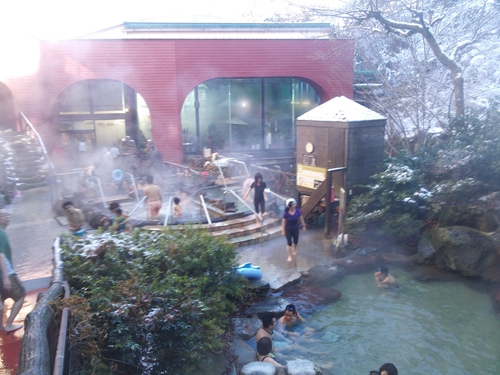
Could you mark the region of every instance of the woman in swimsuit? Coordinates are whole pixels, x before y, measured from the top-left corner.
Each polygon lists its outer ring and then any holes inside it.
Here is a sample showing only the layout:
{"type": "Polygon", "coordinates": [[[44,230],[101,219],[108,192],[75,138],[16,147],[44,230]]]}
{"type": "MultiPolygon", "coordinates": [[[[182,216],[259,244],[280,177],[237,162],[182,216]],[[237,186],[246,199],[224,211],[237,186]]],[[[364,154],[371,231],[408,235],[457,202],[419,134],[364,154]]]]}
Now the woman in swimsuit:
{"type": "Polygon", "coordinates": [[[262,337],[257,344],[257,357],[258,361],[267,362],[271,363],[278,369],[282,368],[286,368],[286,363],[282,364],[278,362],[273,353],[271,353],[272,349],[272,340],[268,337],[262,337]]]}

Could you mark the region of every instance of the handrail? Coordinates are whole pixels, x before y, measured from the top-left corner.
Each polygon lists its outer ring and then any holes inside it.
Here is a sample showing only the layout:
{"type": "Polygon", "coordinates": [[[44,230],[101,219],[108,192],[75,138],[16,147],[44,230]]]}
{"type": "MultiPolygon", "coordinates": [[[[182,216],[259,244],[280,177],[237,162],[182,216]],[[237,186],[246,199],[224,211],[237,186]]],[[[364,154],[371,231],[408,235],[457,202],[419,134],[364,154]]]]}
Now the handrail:
{"type": "Polygon", "coordinates": [[[170,217],[171,215],[172,205],[173,197],[170,197],[169,200],[167,208],[167,211],[164,222],[164,226],[167,226],[168,222],[169,215],[170,217]]]}
{"type": "Polygon", "coordinates": [[[250,176],[249,170],[248,169],[246,163],[245,163],[234,158],[226,157],[222,155],[219,154],[220,157],[229,161],[229,162],[233,162],[237,164],[242,164],[244,167],[247,176],[250,176]]]}
{"type": "Polygon", "coordinates": [[[262,221],[262,216],[258,213],[247,203],[237,194],[231,189],[226,189],[224,192],[224,194],[228,192],[230,192],[234,196],[242,203],[253,213],[262,221]]]}
{"type": "Polygon", "coordinates": [[[23,112],[20,112],[20,114],[33,133],[34,133],[42,149],[42,151],[48,162],[51,169],[55,171],[55,167],[50,158],[48,154],[44,144],[41,137],[34,127],[28,119],[24,114],[23,112]]]}
{"type": "Polygon", "coordinates": [[[206,216],[209,225],[210,231],[212,230],[211,225],[212,227],[212,222],[210,217],[206,203],[202,194],[200,194],[200,200],[206,216]]]}
{"type": "Polygon", "coordinates": [[[224,175],[222,169],[219,164],[214,163],[217,167],[219,170],[220,175],[224,185],[225,189],[228,189],[227,183],[226,183],[224,175]]]}
{"type": "Polygon", "coordinates": [[[135,182],[135,179],[133,174],[126,172],[124,173],[128,175],[129,175],[132,181],[132,183],[134,187],[134,192],[136,197],[136,201],[139,201],[139,198],[137,186],[135,182]]]}
{"type": "Polygon", "coordinates": [[[169,164],[182,168],[186,170],[186,169],[190,171],[192,173],[198,175],[202,174],[201,173],[187,166],[186,166],[172,162],[168,161],[163,161],[163,163],[168,164],[169,164]]]}
{"type": "Polygon", "coordinates": [[[140,205],[147,197],[145,195],[136,205],[129,214],[130,217],[140,205]]]}
{"type": "Polygon", "coordinates": [[[287,198],[284,197],[274,192],[269,189],[265,189],[268,191],[266,191],[267,193],[272,195],[276,197],[277,198],[279,198],[286,202],[287,198]]]}
{"type": "Polygon", "coordinates": [[[105,210],[106,208],[107,210],[107,204],[103,188],[101,182],[99,178],[95,176],[90,176],[93,177],[97,182],[98,186],[102,201],[105,210]]]}

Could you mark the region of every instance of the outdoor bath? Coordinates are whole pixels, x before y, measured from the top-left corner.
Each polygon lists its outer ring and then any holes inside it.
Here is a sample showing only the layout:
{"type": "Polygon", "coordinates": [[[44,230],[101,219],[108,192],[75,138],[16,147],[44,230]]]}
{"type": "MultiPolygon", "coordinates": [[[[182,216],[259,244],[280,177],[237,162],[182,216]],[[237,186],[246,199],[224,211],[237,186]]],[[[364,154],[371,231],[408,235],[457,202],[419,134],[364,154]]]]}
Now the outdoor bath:
{"type": "MultiPolygon", "coordinates": [[[[302,334],[298,342],[303,350],[294,345],[274,339],[277,353],[281,353],[289,360],[300,358],[309,360],[320,366],[328,367],[334,361],[332,371],[335,375],[368,374],[370,370],[377,370],[384,362],[393,362],[401,374],[434,374],[449,375],[496,374],[500,369],[500,319],[493,309],[488,293],[481,291],[482,285],[457,277],[452,281],[422,281],[414,279],[410,272],[400,268],[390,267],[390,271],[397,279],[400,286],[398,290],[379,290],[374,283],[373,272],[346,275],[341,281],[331,287],[343,292],[340,300],[325,307],[312,306],[306,302],[307,296],[288,294],[287,298],[295,303],[298,310],[307,322],[294,328],[302,334]],[[305,333],[312,328],[313,332],[305,333]]],[[[254,345],[252,337],[247,343],[254,345]]]]}

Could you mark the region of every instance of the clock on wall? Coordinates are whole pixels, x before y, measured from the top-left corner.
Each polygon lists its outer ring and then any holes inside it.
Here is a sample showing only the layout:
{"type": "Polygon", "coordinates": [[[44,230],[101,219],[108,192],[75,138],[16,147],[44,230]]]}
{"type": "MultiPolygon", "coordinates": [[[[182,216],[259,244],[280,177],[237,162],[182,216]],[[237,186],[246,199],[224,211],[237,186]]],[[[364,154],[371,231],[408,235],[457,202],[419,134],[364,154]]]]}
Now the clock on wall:
{"type": "Polygon", "coordinates": [[[308,142],[305,146],[305,148],[306,152],[311,153],[314,151],[314,145],[310,142],[308,142]]]}

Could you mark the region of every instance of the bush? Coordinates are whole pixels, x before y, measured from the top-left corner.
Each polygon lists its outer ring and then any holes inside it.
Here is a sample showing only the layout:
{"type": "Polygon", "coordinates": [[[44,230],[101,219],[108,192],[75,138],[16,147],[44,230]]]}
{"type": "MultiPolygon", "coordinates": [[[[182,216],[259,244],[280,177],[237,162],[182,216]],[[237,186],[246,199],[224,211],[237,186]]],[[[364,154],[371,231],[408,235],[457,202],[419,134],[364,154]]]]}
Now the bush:
{"type": "Polygon", "coordinates": [[[236,264],[234,247],[220,238],[214,237],[205,231],[188,229],[184,232],[167,230],[159,232],[136,231],[131,234],[104,233],[91,236],[75,241],[67,237],[62,244],[65,275],[71,287],[72,296],[67,303],[72,310],[73,328],[70,338],[71,346],[78,347],[83,361],[82,374],[107,374],[111,372],[121,374],[170,374],[183,373],[194,366],[203,357],[206,350],[220,349],[224,345],[220,338],[228,323],[228,317],[235,309],[244,292],[244,282],[235,272],[236,264]]]}

